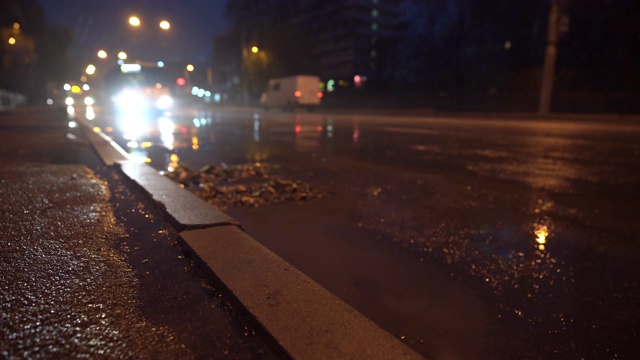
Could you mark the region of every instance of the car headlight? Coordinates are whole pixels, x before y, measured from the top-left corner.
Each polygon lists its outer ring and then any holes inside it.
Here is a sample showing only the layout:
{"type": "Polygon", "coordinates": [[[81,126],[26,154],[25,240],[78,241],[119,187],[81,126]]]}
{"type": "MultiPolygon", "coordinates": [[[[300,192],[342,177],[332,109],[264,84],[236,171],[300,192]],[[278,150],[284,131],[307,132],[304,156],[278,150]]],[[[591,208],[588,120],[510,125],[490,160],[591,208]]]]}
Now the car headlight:
{"type": "Polygon", "coordinates": [[[125,90],[116,96],[115,100],[116,106],[122,110],[129,112],[133,112],[141,110],[145,108],[147,100],[144,94],[140,92],[136,91],[129,90],[125,90]]]}
{"type": "Polygon", "coordinates": [[[87,96],[84,100],[85,105],[90,106],[95,104],[95,102],[94,98],[93,98],[89,96],[87,96]]]}
{"type": "Polygon", "coordinates": [[[173,103],[173,99],[170,96],[166,95],[162,95],[156,102],[156,107],[160,109],[161,110],[165,110],[171,107],[173,103]]]}
{"type": "Polygon", "coordinates": [[[74,103],[74,99],[71,97],[67,97],[65,100],[65,104],[69,106],[73,105],[74,103]]]}

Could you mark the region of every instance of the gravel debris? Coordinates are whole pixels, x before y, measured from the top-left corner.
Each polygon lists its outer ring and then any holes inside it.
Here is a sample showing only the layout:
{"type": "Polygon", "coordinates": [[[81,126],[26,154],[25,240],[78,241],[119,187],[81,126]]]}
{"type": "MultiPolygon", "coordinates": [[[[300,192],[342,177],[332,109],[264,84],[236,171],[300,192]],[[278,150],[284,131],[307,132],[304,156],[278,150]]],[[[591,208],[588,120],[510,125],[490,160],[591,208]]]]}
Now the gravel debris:
{"type": "Polygon", "coordinates": [[[194,170],[185,164],[179,164],[173,171],[165,173],[167,177],[178,183],[184,188],[191,191],[199,197],[223,211],[231,207],[256,207],[292,201],[301,202],[317,199],[325,195],[325,191],[313,187],[299,180],[288,180],[272,173],[268,165],[257,162],[249,164],[229,165],[223,163],[218,166],[212,165],[207,165],[198,170],[194,170]]]}

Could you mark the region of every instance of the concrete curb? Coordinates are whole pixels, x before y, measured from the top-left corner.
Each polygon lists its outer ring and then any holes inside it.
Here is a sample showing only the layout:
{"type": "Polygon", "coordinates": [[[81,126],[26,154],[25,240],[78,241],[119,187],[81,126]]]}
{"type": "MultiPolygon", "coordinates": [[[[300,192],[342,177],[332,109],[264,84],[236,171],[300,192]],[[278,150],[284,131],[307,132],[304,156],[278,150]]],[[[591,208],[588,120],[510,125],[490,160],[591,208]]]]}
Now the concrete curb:
{"type": "Polygon", "coordinates": [[[238,222],[214,207],[208,204],[190,192],[180,187],[172,181],[159,173],[147,164],[131,160],[117,162],[122,172],[144,190],[168,218],[171,224],[179,230],[203,228],[209,227],[230,225],[241,226],[238,222]]]}
{"type": "Polygon", "coordinates": [[[375,359],[416,359],[421,357],[401,342],[292,266],[237,228],[227,226],[181,232],[180,239],[201,266],[232,294],[277,343],[294,359],[343,359],[352,358],[375,359]]]}
{"type": "Polygon", "coordinates": [[[129,160],[128,154],[106,135],[101,132],[95,132],[87,126],[81,126],[85,134],[90,141],[100,157],[107,166],[111,166],[121,161],[125,161],[129,160]]]}
{"type": "Polygon", "coordinates": [[[251,319],[265,341],[269,341],[276,352],[299,359],[420,359],[422,356],[315,282],[242,231],[239,223],[158,173],[148,165],[128,159],[125,152],[105,136],[96,134],[86,124],[82,128],[104,163],[111,166],[119,166],[120,170],[156,202],[171,223],[180,231],[178,240],[190,257],[199,265],[204,276],[213,283],[228,291],[233,300],[251,319]]]}

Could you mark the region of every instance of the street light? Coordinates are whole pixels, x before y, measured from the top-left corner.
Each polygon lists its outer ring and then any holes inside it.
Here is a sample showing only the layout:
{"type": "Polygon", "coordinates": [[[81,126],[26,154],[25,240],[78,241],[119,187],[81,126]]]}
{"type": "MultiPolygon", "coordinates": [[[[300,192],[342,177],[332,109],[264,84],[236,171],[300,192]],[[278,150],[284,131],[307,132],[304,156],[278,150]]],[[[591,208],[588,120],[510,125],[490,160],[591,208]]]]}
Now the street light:
{"type": "Polygon", "coordinates": [[[107,52],[104,50],[99,50],[97,54],[98,57],[102,59],[108,58],[107,57],[107,52]]]}
{"type": "Polygon", "coordinates": [[[15,45],[17,41],[16,36],[17,38],[20,33],[20,24],[16,22],[16,23],[13,24],[13,31],[10,32],[12,32],[14,36],[10,36],[7,40],[8,44],[11,45],[15,45]]]}
{"type": "Polygon", "coordinates": [[[118,53],[118,58],[122,60],[128,59],[127,58],[127,54],[124,52],[122,51],[118,53]]]}
{"type": "Polygon", "coordinates": [[[93,64],[89,64],[91,65],[88,65],[85,71],[88,75],[93,75],[95,73],[96,69],[96,68],[93,64]]]}
{"type": "Polygon", "coordinates": [[[185,89],[186,90],[189,86],[191,84],[190,77],[190,73],[194,71],[195,68],[194,67],[192,64],[188,64],[185,68],[184,75],[184,83],[180,86],[187,85],[185,89]]]}
{"type": "Polygon", "coordinates": [[[251,49],[251,52],[254,53],[254,54],[259,52],[259,48],[257,46],[253,46],[251,49]]]}
{"type": "Polygon", "coordinates": [[[137,27],[140,26],[141,22],[139,18],[135,16],[131,16],[129,19],[129,24],[133,26],[133,27],[137,27]]]}
{"type": "Polygon", "coordinates": [[[162,20],[159,24],[160,28],[164,30],[169,30],[171,25],[170,24],[168,21],[164,20],[162,20]]]}

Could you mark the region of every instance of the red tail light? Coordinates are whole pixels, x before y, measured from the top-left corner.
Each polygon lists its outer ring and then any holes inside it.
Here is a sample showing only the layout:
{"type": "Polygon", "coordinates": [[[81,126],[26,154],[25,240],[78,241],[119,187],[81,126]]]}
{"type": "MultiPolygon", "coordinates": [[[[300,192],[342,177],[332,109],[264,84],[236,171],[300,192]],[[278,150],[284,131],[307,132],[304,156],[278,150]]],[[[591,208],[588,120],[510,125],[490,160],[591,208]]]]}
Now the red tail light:
{"type": "Polygon", "coordinates": [[[318,92],[317,95],[318,98],[323,98],[323,93],[322,92],[318,92]]]}
{"type": "Polygon", "coordinates": [[[299,98],[300,96],[301,98],[301,91],[295,91],[294,94],[294,96],[299,98]]]}

